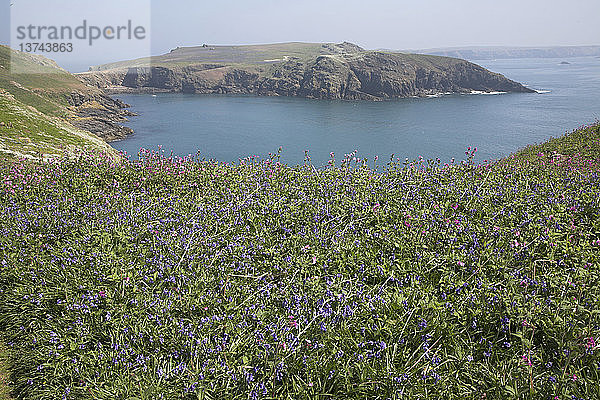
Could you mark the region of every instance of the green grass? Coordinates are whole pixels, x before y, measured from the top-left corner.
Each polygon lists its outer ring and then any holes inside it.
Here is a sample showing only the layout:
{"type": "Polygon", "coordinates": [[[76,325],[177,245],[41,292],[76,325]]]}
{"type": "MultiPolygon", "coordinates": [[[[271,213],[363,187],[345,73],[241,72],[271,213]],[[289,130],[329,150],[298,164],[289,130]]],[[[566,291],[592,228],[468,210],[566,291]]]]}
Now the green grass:
{"type": "Polygon", "coordinates": [[[11,380],[9,372],[8,355],[5,347],[0,343],[0,400],[12,400],[10,393],[10,384],[11,380]]]}
{"type": "MultiPolygon", "coordinates": [[[[595,132],[593,129],[587,129],[582,127],[566,134],[560,137],[553,138],[541,144],[533,144],[518,152],[516,156],[521,159],[534,160],[542,156],[550,157],[564,155],[570,156],[575,155],[590,159],[596,159],[600,158],[600,141],[596,140],[597,128],[595,132]]],[[[596,127],[600,124],[597,121],[596,127]]]]}
{"type": "Polygon", "coordinates": [[[8,348],[15,398],[40,399],[120,398],[247,399],[426,399],[598,399],[600,395],[600,128],[597,124],[522,151],[492,164],[476,165],[470,158],[453,167],[419,160],[405,165],[394,162],[378,167],[349,159],[331,161],[330,167],[316,171],[311,165],[292,167],[279,164],[276,156],[261,162],[250,158],[236,165],[168,158],[156,153],[143,153],[142,160],[118,163],[94,154],[50,163],[3,162],[0,168],[0,337],[8,348]]]}

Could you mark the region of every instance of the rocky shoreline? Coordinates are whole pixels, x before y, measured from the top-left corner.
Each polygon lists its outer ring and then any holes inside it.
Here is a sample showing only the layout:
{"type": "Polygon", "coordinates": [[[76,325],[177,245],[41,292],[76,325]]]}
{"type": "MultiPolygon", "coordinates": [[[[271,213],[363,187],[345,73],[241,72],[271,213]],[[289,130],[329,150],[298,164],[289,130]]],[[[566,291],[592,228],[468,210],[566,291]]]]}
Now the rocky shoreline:
{"type": "Polygon", "coordinates": [[[90,132],[101,138],[107,142],[121,140],[132,134],[133,130],[120,124],[127,121],[127,117],[137,115],[127,109],[131,106],[117,99],[113,99],[106,94],[90,93],[84,93],[76,91],[71,93],[67,100],[70,105],[69,110],[74,114],[68,120],[73,126],[90,132]]]}

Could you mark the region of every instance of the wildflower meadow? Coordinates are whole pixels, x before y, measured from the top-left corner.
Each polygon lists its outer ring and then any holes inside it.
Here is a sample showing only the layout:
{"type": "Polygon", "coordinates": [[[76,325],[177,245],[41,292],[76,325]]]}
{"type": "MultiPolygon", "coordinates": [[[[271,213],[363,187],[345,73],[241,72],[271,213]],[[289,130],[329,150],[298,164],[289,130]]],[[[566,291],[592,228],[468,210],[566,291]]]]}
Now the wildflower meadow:
{"type": "Polygon", "coordinates": [[[331,159],[328,167],[317,169],[309,163],[293,167],[281,164],[276,153],[265,159],[252,157],[233,164],[142,151],[137,159],[119,160],[98,153],[42,162],[7,159],[0,161],[0,339],[5,350],[13,398],[36,399],[599,399],[600,393],[600,127],[596,123],[494,162],[477,161],[476,149],[467,149],[464,160],[361,160],[356,153],[331,159]]]}

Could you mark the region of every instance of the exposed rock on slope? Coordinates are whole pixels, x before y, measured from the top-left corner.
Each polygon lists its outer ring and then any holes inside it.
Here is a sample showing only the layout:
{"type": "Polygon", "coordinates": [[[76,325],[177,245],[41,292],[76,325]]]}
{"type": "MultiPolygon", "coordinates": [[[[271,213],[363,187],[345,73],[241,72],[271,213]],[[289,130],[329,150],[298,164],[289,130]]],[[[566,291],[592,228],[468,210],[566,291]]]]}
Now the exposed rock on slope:
{"type": "Polygon", "coordinates": [[[127,120],[126,116],[131,116],[135,114],[127,110],[128,105],[117,99],[113,99],[101,93],[86,93],[77,91],[70,93],[67,97],[68,102],[72,106],[68,108],[75,114],[68,120],[72,125],[90,132],[98,136],[108,142],[122,139],[133,133],[132,129],[119,124],[127,120]]]}
{"type": "MultiPolygon", "coordinates": [[[[522,85],[465,60],[434,56],[366,51],[355,45],[345,43],[336,45],[322,45],[320,51],[325,54],[302,56],[284,56],[277,62],[201,62],[203,53],[177,49],[174,54],[187,54],[187,59],[194,60],[186,63],[184,57],[178,56],[174,63],[171,53],[152,60],[150,66],[129,66],[137,63],[117,63],[113,68],[97,67],[95,71],[79,74],[84,81],[96,87],[111,91],[142,92],[162,91],[192,93],[219,93],[293,96],[326,99],[352,99],[379,100],[415,96],[423,96],[445,92],[466,93],[473,91],[534,92],[522,85]]],[[[206,59],[213,55],[207,52],[206,59]]],[[[220,54],[225,54],[221,47],[220,54]]]]}

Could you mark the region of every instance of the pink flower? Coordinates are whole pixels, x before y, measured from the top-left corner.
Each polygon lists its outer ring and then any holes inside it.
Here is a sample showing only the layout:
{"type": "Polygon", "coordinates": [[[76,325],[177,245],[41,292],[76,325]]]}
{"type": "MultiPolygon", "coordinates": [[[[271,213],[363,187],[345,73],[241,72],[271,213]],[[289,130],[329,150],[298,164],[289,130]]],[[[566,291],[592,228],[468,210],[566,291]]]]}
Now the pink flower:
{"type": "Polygon", "coordinates": [[[459,260],[457,264],[462,267],[466,266],[465,265],[465,263],[461,261],[460,262],[459,260]]]}
{"type": "Polygon", "coordinates": [[[595,337],[589,337],[586,342],[586,348],[592,348],[592,349],[596,347],[595,337]]]}
{"type": "Polygon", "coordinates": [[[106,296],[106,292],[104,290],[100,290],[99,293],[100,297],[105,298],[106,296]]]}
{"type": "Polygon", "coordinates": [[[289,318],[290,319],[289,324],[292,327],[296,327],[298,326],[297,322],[294,318],[294,317],[290,315],[289,318]]]}

